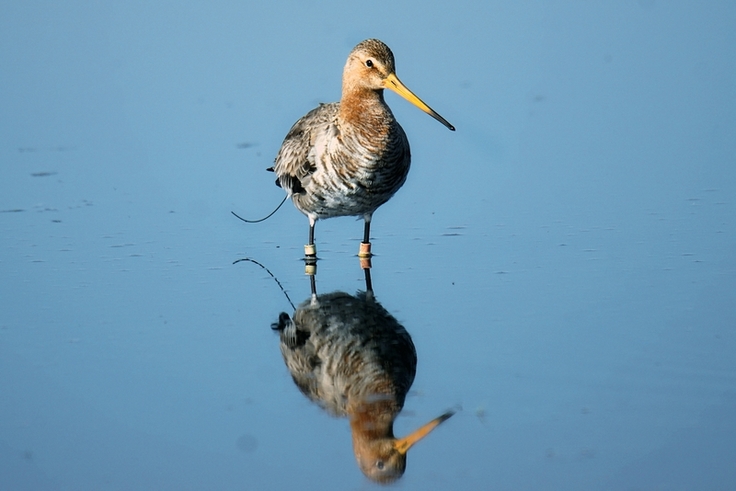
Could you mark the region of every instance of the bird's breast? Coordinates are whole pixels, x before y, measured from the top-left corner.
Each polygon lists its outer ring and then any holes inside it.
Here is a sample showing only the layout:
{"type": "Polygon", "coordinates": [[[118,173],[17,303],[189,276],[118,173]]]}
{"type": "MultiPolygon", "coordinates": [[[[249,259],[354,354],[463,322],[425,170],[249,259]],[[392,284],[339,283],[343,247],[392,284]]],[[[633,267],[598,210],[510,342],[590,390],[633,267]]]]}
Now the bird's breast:
{"type": "Polygon", "coordinates": [[[303,186],[306,192],[294,198],[298,207],[319,217],[362,215],[373,211],[388,200],[404,183],[410,167],[410,153],[408,143],[401,127],[395,124],[387,131],[381,131],[370,134],[364,131],[342,130],[335,125],[330,125],[314,137],[309,156],[310,163],[316,169],[303,186]]]}

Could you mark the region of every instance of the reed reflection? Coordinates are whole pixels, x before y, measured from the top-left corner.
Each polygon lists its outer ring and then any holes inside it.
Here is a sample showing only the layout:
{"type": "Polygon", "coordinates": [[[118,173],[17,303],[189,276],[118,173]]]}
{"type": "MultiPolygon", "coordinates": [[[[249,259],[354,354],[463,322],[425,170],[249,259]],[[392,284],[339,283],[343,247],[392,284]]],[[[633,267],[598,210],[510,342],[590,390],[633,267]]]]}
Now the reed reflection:
{"type": "Polygon", "coordinates": [[[369,478],[380,483],[390,483],[401,477],[406,469],[406,454],[411,447],[454,413],[449,411],[402,438],[395,438],[393,431],[393,423],[403,407],[406,395],[414,380],[417,363],[415,347],[407,330],[377,302],[373,293],[369,268],[365,268],[366,291],[351,295],[340,291],[317,295],[315,275],[311,276],[311,297],[298,306],[292,316],[282,312],[272,328],[279,332],[281,353],[294,381],[303,394],[334,416],[349,418],[354,452],[359,468],[369,478]]]}

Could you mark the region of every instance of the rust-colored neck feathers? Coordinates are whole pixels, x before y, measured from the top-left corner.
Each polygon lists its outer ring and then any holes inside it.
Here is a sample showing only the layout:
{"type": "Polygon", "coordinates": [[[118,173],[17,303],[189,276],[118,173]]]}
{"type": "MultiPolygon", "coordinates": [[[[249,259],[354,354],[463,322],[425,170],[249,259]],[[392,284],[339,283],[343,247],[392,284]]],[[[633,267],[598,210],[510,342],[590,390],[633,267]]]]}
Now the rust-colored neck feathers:
{"type": "Polygon", "coordinates": [[[358,44],[349,55],[343,72],[342,93],[338,117],[342,124],[380,133],[387,130],[393,120],[393,115],[384,101],[383,95],[384,83],[386,77],[394,72],[394,58],[389,48],[383,43],[377,40],[369,39],[358,44]]]}
{"type": "Polygon", "coordinates": [[[348,408],[351,430],[354,440],[365,441],[370,441],[385,438],[393,438],[393,421],[401,408],[396,406],[396,401],[389,399],[381,401],[361,404],[356,407],[348,408]]]}
{"type": "Polygon", "coordinates": [[[383,90],[375,90],[363,88],[358,88],[349,92],[343,92],[343,96],[340,102],[340,107],[338,117],[343,127],[347,126],[351,126],[375,132],[384,133],[387,129],[388,125],[387,123],[393,120],[393,116],[384,101],[383,96],[383,90]]]}

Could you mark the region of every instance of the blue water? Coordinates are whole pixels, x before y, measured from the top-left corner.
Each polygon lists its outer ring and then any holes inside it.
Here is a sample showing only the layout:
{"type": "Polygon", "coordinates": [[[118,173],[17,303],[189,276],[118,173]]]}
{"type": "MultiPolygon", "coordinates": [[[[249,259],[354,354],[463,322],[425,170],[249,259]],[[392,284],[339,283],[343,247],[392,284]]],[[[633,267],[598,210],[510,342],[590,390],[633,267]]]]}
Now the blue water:
{"type": "MultiPolygon", "coordinates": [[[[344,58],[357,41],[376,36],[393,48],[400,79],[458,128],[454,134],[392,93],[385,96],[412,143],[413,167],[405,187],[373,216],[373,274],[376,297],[411,332],[418,355],[417,376],[395,430],[400,436],[448,409],[463,409],[410,451],[402,489],[601,490],[726,490],[736,485],[736,32],[736,5],[644,1],[540,4],[476,2],[442,4],[373,2],[362,9],[343,3],[169,3],[5,2],[0,8],[0,490],[373,489],[355,465],[347,420],[332,418],[301,395],[290,379],[269,324],[291,307],[273,279],[255,264],[235,261],[247,256],[267,265],[296,304],[310,297],[301,259],[308,221],[289,204],[264,224],[250,225],[235,220],[230,211],[253,218],[267,214],[283,196],[267,171],[291,123],[318,103],[338,100],[344,58]]],[[[342,218],[317,223],[318,292],[365,289],[357,255],[363,222],[342,218]]]]}

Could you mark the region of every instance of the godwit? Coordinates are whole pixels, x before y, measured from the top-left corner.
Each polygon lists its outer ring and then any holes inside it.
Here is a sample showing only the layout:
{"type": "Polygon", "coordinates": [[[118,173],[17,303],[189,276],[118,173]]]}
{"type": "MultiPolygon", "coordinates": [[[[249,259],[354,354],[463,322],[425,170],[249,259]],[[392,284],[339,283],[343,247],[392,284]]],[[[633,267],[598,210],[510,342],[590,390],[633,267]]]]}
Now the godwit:
{"type": "Polygon", "coordinates": [[[376,301],[370,288],[370,270],[365,269],[367,290],[354,296],[341,292],[317,295],[312,281],[312,297],[300,305],[291,317],[283,312],[272,328],[279,331],[281,352],[294,381],[303,394],[332,414],[349,417],[355,457],[362,472],[372,480],[383,483],[392,482],[403,475],[406,465],[406,456],[408,449],[454,413],[450,410],[403,438],[395,438],[393,431],[394,420],[400,412],[415,376],[417,360],[415,348],[408,332],[376,301]]]}
{"type": "Polygon", "coordinates": [[[286,191],[297,208],[308,217],[310,225],[308,244],[304,247],[307,258],[317,257],[314,242],[314,227],[318,219],[342,216],[359,216],[365,220],[363,241],[358,254],[362,257],[371,257],[370,226],[372,216],[376,209],[388,201],[405,182],[410,166],[410,148],[406,135],[384,100],[383,89],[391,89],[454,131],[454,127],[409,90],[396,76],[394,57],[388,46],[379,40],[369,39],[358,44],[350,53],[343,71],[341,102],[320,105],[298,120],[289,131],[270,170],[277,174],[276,183],[286,191]]]}

